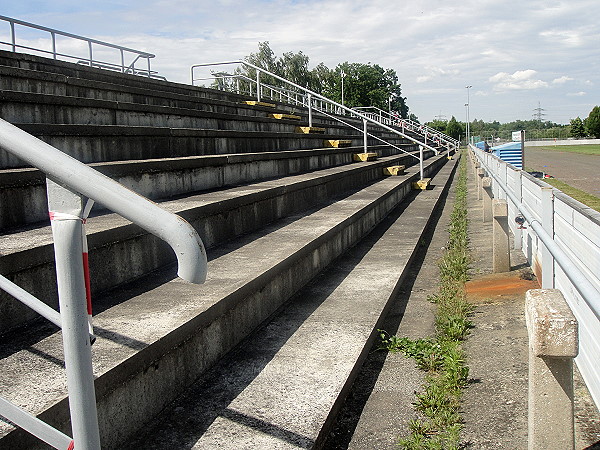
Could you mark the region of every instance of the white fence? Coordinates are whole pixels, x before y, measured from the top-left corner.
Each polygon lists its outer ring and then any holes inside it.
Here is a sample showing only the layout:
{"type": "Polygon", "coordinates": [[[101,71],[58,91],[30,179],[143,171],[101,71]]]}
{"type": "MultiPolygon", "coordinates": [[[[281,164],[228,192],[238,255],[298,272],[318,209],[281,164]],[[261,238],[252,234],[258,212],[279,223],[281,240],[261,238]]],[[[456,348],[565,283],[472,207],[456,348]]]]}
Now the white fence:
{"type": "Polygon", "coordinates": [[[575,361],[596,404],[600,409],[600,214],[547,184],[477,148],[470,146],[488,176],[492,177],[494,198],[507,199],[509,207],[509,223],[515,238],[515,247],[522,249],[543,287],[560,289],[579,322],[579,354],[575,361]],[[551,237],[561,256],[553,255],[534,230],[539,225],[551,237]],[[514,219],[518,214],[528,219],[524,229],[520,229],[514,219]],[[581,283],[573,282],[573,272],[585,280],[586,289],[582,288],[581,283]]]}

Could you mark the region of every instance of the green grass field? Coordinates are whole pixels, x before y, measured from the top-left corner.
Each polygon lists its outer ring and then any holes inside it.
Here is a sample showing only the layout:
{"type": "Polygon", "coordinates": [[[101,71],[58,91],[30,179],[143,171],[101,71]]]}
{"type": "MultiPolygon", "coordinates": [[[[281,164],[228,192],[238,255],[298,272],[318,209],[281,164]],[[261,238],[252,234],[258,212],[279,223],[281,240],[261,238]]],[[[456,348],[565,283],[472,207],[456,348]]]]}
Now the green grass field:
{"type": "Polygon", "coordinates": [[[599,212],[600,212],[600,198],[573,187],[556,178],[547,178],[542,181],[544,181],[558,189],[567,195],[578,201],[599,212]]]}
{"type": "MultiPolygon", "coordinates": [[[[596,155],[600,156],[600,144],[584,144],[582,145],[556,145],[558,146],[551,145],[547,145],[538,147],[534,147],[537,149],[551,151],[556,151],[578,153],[590,155],[596,155]]],[[[527,144],[524,145],[527,147],[527,144]]]]}

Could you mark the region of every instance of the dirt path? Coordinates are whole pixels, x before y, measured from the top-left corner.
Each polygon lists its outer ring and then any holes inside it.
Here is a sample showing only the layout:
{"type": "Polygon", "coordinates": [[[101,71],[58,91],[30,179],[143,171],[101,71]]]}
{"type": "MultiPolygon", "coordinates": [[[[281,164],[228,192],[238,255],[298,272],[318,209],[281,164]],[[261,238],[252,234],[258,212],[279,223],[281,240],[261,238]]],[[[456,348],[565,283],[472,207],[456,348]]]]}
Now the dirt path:
{"type": "Polygon", "coordinates": [[[570,185],[593,195],[600,197],[600,156],[558,151],[544,150],[538,147],[526,147],[525,148],[526,153],[525,160],[526,167],[536,170],[546,172],[570,185]]]}

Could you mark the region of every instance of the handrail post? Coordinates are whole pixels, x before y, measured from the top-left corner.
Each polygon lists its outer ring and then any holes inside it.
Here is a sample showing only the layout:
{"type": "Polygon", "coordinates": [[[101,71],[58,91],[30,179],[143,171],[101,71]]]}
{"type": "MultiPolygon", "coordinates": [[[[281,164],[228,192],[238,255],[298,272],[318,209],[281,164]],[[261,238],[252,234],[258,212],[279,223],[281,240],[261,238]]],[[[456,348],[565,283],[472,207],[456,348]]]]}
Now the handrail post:
{"type": "MultiPolygon", "coordinates": [[[[123,73],[125,73],[125,66],[124,57],[124,53],[123,49],[120,49],[121,63],[122,74],[123,73]]],[[[193,76],[193,71],[192,73],[192,78],[193,76]]],[[[192,86],[193,84],[193,79],[192,81],[192,86]]]]}
{"type": "Polygon", "coordinates": [[[92,46],[92,42],[88,40],[89,53],[89,57],[90,67],[94,66],[93,65],[93,57],[92,46]]]}
{"type": "Polygon", "coordinates": [[[260,76],[260,72],[261,71],[257,70],[256,77],[256,81],[257,97],[257,101],[260,102],[261,100],[261,93],[260,76]]]}
{"type": "Polygon", "coordinates": [[[560,290],[550,289],[534,289],[526,292],[525,309],[529,343],[528,446],[531,450],[549,448],[575,449],[573,364],[573,359],[579,354],[579,324],[560,290]]]}
{"type": "Polygon", "coordinates": [[[82,255],[83,247],[82,243],[83,225],[82,216],[85,205],[85,198],[48,179],[47,183],[49,212],[50,211],[56,263],[57,282],[61,315],[63,342],[73,437],[77,450],[100,450],[100,444],[92,363],[91,344],[89,335],[86,296],[82,255]]]}
{"type": "Polygon", "coordinates": [[[53,59],[57,60],[56,43],[56,37],[54,32],[51,32],[52,47],[53,59]]]}
{"type": "Polygon", "coordinates": [[[424,162],[423,146],[421,145],[419,145],[419,164],[420,178],[421,180],[424,179],[424,162]]]}
{"type": "Polygon", "coordinates": [[[148,57],[146,57],[147,61],[148,77],[151,77],[151,67],[150,58],[148,57]]]}
{"type": "Polygon", "coordinates": [[[367,120],[365,119],[363,119],[363,141],[364,153],[367,153],[367,148],[368,144],[367,137],[367,120]]]}
{"type": "MultiPolygon", "coordinates": [[[[541,214],[542,222],[542,226],[549,235],[554,237],[554,196],[552,187],[541,187],[541,205],[542,209],[541,214]]],[[[547,289],[553,289],[555,286],[554,258],[546,246],[542,243],[541,253],[542,257],[542,288],[547,289]]]]}
{"type": "Polygon", "coordinates": [[[307,94],[308,111],[309,127],[312,127],[313,125],[312,105],[312,96],[311,94],[307,94]]]}
{"type": "Polygon", "coordinates": [[[15,27],[15,23],[11,21],[10,23],[11,33],[12,52],[16,52],[16,38],[15,27]]]}

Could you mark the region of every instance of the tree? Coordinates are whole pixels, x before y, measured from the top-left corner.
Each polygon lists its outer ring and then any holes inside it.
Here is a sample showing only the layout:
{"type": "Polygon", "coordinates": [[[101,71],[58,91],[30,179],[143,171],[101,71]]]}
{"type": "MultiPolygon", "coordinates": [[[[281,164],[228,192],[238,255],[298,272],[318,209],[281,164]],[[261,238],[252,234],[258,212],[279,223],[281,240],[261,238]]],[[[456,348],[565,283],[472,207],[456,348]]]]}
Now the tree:
{"type": "Polygon", "coordinates": [[[596,106],[590,111],[589,115],[585,121],[585,127],[587,130],[588,134],[597,138],[600,138],[600,106],[596,106]]]}
{"type": "Polygon", "coordinates": [[[457,122],[454,116],[453,115],[449,122],[448,123],[445,130],[445,134],[455,139],[459,139],[460,135],[464,135],[464,131],[462,126],[457,122]]]}
{"type": "Polygon", "coordinates": [[[341,103],[342,79],[342,73],[344,73],[344,105],[350,107],[374,106],[386,111],[390,109],[397,112],[403,117],[408,117],[408,107],[402,94],[395,71],[391,69],[384,69],[378,65],[345,62],[337,66],[332,72],[332,84],[329,98],[341,103]]]}
{"type": "MultiPolygon", "coordinates": [[[[258,43],[258,52],[249,54],[244,60],[254,65],[303,87],[307,88],[335,101],[341,103],[342,79],[341,73],[344,73],[344,104],[349,107],[368,106],[374,106],[386,111],[390,109],[397,112],[404,118],[408,117],[409,109],[402,94],[401,88],[395,71],[391,69],[385,69],[376,64],[348,63],[340,63],[333,71],[320,62],[313,70],[309,70],[309,57],[302,52],[287,52],[278,58],[270,47],[269,41],[258,43]]],[[[273,77],[262,74],[261,83],[277,86],[281,86],[285,84],[273,77]]],[[[236,72],[256,80],[256,69],[243,66],[236,72]]]]}
{"type": "Polygon", "coordinates": [[[446,129],[448,124],[447,121],[437,119],[430,122],[427,122],[426,125],[436,130],[441,132],[445,132],[446,129]]]}
{"type": "Polygon", "coordinates": [[[570,123],[571,127],[570,134],[573,137],[578,139],[581,138],[585,137],[586,134],[584,124],[581,118],[579,117],[574,118],[576,119],[571,119],[570,123]]]}

